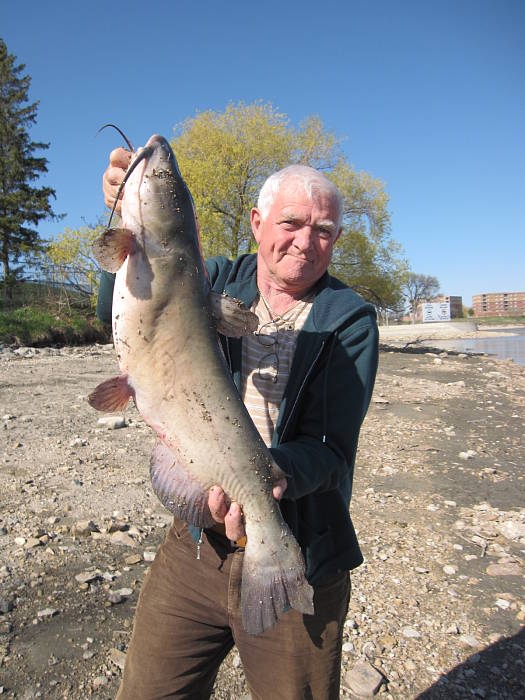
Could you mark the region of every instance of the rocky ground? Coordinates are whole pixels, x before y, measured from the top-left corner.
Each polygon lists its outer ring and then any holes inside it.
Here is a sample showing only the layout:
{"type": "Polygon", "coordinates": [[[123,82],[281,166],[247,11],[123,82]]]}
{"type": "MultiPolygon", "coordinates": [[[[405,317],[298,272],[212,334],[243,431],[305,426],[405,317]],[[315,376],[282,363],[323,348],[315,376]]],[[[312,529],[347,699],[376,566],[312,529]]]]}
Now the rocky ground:
{"type": "MultiPolygon", "coordinates": [[[[525,698],[525,502],[523,426],[525,411],[525,368],[510,363],[463,356],[382,352],[374,399],[364,425],[357,462],[352,512],[367,561],[352,576],[352,600],[345,628],[342,698],[376,690],[381,698],[525,698]]],[[[99,416],[87,405],[86,394],[102,380],[117,373],[113,350],[108,345],[69,349],[0,349],[0,696],[8,698],[114,698],[119,682],[141,580],[171,519],[151,492],[146,471],[154,438],[133,408],[126,411],[124,428],[98,425],[99,416]]],[[[221,669],[214,698],[241,698],[247,694],[240,659],[234,650],[221,669]]]]}

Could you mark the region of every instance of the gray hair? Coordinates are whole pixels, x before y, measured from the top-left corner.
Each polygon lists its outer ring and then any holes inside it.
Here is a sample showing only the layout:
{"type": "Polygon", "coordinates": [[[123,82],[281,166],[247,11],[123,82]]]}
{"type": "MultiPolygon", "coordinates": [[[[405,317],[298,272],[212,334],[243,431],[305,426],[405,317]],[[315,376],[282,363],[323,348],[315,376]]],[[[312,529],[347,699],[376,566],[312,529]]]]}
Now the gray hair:
{"type": "Polygon", "coordinates": [[[266,218],[278,192],[285,181],[297,182],[303,186],[307,196],[311,199],[314,191],[326,193],[332,196],[336,202],[338,209],[337,228],[339,229],[342,223],[343,207],[343,201],[341,193],[332,181],[320,172],[309,166],[303,165],[290,165],[278,171],[267,178],[260,191],[258,199],[257,206],[261,214],[262,219],[266,218]]]}

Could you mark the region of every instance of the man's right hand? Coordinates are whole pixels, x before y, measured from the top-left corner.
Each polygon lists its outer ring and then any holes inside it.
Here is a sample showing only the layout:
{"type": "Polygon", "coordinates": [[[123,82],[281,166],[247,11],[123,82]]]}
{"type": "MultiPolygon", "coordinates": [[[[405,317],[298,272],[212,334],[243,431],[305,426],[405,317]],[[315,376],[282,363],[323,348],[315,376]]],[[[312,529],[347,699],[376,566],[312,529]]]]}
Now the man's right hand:
{"type": "MultiPolygon", "coordinates": [[[[119,187],[123,180],[131,159],[131,152],[123,148],[117,148],[111,152],[108,166],[103,176],[103,190],[105,203],[109,208],[113,207],[119,187]]],[[[116,211],[120,216],[121,210],[121,202],[123,195],[123,191],[121,191],[116,207],[116,211]]]]}

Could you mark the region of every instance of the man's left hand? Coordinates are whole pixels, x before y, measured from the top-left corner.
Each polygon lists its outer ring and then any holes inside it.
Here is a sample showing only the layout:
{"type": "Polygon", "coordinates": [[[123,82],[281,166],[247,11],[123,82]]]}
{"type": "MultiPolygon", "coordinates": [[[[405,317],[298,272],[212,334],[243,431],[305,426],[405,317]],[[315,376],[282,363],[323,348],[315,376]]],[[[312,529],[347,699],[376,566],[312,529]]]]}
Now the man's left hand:
{"type": "MultiPolygon", "coordinates": [[[[242,539],[246,535],[244,527],[243,513],[240,505],[235,502],[229,502],[223,490],[220,486],[215,486],[210,490],[208,503],[212,516],[216,522],[224,524],[226,537],[234,542],[242,539]]],[[[273,497],[278,501],[282,498],[287,486],[287,482],[285,478],[277,480],[273,487],[273,497]]]]}

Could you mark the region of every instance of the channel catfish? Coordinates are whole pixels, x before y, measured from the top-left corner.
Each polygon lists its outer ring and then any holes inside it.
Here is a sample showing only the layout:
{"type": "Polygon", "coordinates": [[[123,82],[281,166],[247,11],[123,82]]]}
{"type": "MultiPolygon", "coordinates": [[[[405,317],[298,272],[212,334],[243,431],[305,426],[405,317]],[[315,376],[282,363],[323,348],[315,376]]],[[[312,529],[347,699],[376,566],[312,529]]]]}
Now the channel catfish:
{"type": "Polygon", "coordinates": [[[99,410],[113,411],[123,409],[131,397],[145,421],[160,437],[153,453],[150,469],[153,489],[166,507],[179,517],[202,528],[214,524],[207,505],[208,490],[215,484],[221,485],[230,499],[242,505],[247,539],[243,561],[241,601],[243,625],[248,633],[257,635],[272,627],[289,607],[306,614],[313,614],[313,591],[307,581],[301,550],[284,520],[271,488],[280,471],[255,427],[233,383],[218,340],[217,330],[228,335],[241,335],[255,331],[258,319],[234,299],[212,293],[200,249],[193,199],[182,178],[172,148],[163,137],[155,135],[137,152],[125,176],[121,226],[107,230],[95,244],[95,255],[103,268],[116,274],[113,301],[113,336],[121,374],[100,384],[89,397],[90,405],[99,410]]]}

